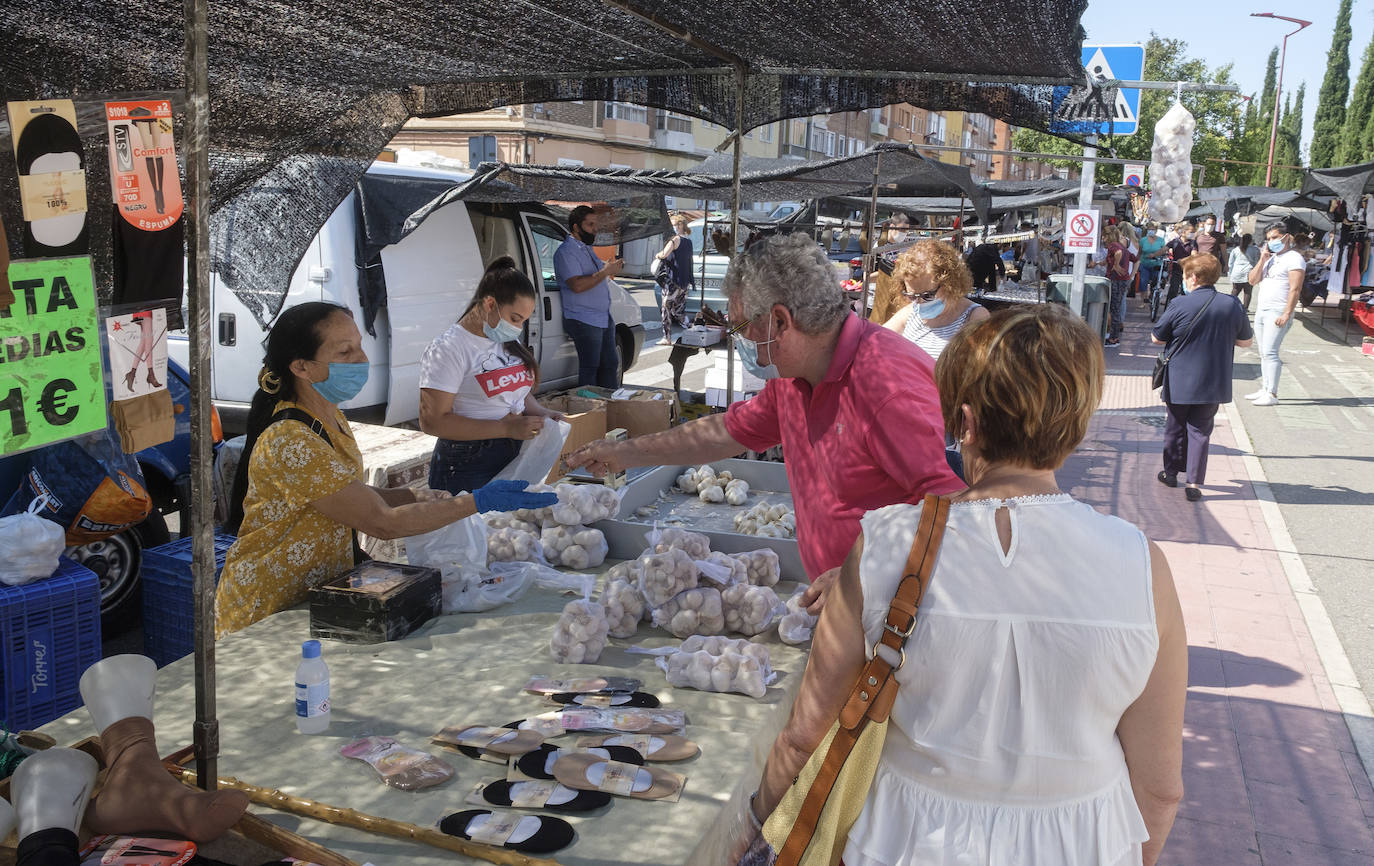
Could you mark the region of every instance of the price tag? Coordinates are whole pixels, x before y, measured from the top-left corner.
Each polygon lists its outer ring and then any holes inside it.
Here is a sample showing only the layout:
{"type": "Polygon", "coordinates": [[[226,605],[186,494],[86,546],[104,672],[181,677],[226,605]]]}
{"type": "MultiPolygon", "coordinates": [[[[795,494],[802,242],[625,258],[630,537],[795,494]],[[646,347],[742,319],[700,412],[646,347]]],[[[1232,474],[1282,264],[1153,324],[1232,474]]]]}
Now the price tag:
{"type": "Polygon", "coordinates": [[[8,276],[16,301],[0,311],[0,406],[0,454],[13,453],[50,444],[104,428],[107,424],[98,320],[90,257],[11,261],[8,276]]]}
{"type": "Polygon", "coordinates": [[[492,845],[504,845],[514,833],[517,825],[522,820],[522,816],[508,813],[491,813],[484,822],[479,818],[469,825],[468,833],[471,840],[477,842],[492,845]]]}
{"type": "Polygon", "coordinates": [[[615,761],[608,761],[604,766],[603,777],[597,789],[615,795],[626,796],[632,793],[637,775],[642,768],[636,765],[615,761]]]}

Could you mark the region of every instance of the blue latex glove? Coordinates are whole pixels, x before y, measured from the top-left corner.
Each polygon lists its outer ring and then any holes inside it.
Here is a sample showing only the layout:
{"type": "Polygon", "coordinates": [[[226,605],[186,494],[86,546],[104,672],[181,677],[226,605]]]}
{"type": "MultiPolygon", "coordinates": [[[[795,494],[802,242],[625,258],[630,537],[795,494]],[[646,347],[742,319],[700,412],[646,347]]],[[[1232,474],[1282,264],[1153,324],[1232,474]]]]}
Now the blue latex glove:
{"type": "Polygon", "coordinates": [[[473,492],[474,503],[479,513],[485,513],[494,511],[507,512],[522,509],[535,509],[552,506],[557,503],[557,496],[552,493],[533,493],[525,492],[528,485],[526,481],[495,480],[473,492]]]}

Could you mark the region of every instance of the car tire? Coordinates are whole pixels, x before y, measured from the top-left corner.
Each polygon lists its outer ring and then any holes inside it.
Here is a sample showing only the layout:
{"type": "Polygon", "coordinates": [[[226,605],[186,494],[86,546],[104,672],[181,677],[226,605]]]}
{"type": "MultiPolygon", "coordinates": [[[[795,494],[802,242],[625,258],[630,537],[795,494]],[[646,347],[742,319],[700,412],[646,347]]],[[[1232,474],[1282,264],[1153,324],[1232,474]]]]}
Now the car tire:
{"type": "Polygon", "coordinates": [[[142,616],[142,596],[141,571],[143,550],[168,543],[170,536],[163,515],[155,509],[141,523],[103,540],[67,549],[66,555],[96,573],[100,583],[102,635],[107,638],[124,632],[140,623],[142,616]]]}

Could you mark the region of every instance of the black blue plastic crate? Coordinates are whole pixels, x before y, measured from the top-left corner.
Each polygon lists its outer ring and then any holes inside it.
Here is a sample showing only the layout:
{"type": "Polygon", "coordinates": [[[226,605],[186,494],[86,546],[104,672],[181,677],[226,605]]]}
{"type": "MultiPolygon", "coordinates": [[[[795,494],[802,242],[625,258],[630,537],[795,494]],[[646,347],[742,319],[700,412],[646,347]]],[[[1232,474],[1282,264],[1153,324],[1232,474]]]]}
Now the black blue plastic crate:
{"type": "Polygon", "coordinates": [[[0,698],[0,718],[10,730],[31,729],[47,723],[81,706],[78,681],[87,668],[101,659],[100,592],[98,576],[78,563],[63,557],[53,577],[18,586],[0,586],[0,675],[3,679],[3,694],[0,698]]]}
{"type": "MultiPolygon", "coordinates": [[[[187,537],[143,552],[141,572],[143,598],[144,652],[160,667],[192,653],[194,648],[194,603],[191,568],[192,558],[192,539],[187,537]]],[[[227,552],[235,540],[233,536],[218,534],[214,537],[216,585],[222,570],[227,552]]]]}

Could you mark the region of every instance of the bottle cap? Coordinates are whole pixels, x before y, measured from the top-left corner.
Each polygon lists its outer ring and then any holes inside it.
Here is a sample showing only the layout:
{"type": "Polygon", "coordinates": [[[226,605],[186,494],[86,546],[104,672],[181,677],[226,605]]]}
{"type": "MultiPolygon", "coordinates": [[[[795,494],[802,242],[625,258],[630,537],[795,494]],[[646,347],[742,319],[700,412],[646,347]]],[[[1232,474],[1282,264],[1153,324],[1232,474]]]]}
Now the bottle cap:
{"type": "Polygon", "coordinates": [[[321,643],[317,640],[308,640],[303,642],[302,647],[302,654],[303,658],[308,659],[319,658],[321,655],[321,643]]]}

